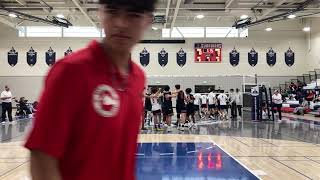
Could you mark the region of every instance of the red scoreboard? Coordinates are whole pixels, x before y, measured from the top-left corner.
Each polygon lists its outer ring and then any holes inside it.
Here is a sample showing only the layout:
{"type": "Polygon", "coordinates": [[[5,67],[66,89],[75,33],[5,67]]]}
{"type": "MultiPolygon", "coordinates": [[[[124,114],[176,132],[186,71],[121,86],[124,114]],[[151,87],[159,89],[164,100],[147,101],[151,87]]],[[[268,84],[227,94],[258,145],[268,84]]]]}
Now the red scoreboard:
{"type": "Polygon", "coordinates": [[[206,63],[210,63],[221,62],[222,58],[222,43],[195,43],[195,62],[197,62],[202,63],[202,62],[206,63]]]}

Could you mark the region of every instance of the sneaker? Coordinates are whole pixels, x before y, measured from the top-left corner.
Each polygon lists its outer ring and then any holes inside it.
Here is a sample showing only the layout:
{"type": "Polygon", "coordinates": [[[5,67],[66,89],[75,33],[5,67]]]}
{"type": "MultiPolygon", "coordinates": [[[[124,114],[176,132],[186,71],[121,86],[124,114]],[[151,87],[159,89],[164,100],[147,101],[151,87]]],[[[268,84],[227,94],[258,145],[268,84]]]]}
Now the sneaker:
{"type": "Polygon", "coordinates": [[[12,121],[8,123],[10,124],[13,125],[11,124],[16,124],[18,122],[14,121],[12,121]]]}
{"type": "Polygon", "coordinates": [[[172,130],[170,126],[167,127],[167,132],[171,132],[172,130]]]}
{"type": "Polygon", "coordinates": [[[0,123],[3,125],[6,124],[6,121],[4,121],[0,123]]]}
{"type": "Polygon", "coordinates": [[[144,127],[142,128],[140,129],[142,130],[148,130],[144,127]]]}

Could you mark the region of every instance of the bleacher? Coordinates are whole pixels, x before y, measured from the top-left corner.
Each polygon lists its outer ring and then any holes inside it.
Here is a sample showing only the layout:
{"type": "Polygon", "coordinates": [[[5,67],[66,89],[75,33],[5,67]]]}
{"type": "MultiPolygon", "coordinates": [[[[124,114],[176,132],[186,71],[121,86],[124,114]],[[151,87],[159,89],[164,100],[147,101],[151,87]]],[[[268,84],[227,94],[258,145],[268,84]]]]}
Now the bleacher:
{"type": "MultiPolygon", "coordinates": [[[[278,87],[273,87],[274,90],[279,90],[280,92],[284,92],[284,90],[288,90],[286,91],[289,92],[289,96],[291,96],[295,97],[295,94],[290,93],[290,89],[289,87],[292,81],[297,87],[299,81],[305,85],[302,89],[303,92],[310,90],[311,90],[316,93],[315,94],[315,98],[316,97],[320,96],[320,69],[315,69],[314,71],[310,71],[307,73],[303,74],[295,79],[290,79],[290,80],[280,84],[279,85],[278,87]]],[[[283,112],[292,113],[295,108],[300,106],[299,105],[299,101],[295,99],[289,99],[289,97],[286,97],[285,101],[283,102],[282,109],[283,112]]],[[[310,114],[315,115],[319,115],[320,105],[320,101],[316,102],[312,101],[309,101],[308,108],[304,112],[310,114]]]]}

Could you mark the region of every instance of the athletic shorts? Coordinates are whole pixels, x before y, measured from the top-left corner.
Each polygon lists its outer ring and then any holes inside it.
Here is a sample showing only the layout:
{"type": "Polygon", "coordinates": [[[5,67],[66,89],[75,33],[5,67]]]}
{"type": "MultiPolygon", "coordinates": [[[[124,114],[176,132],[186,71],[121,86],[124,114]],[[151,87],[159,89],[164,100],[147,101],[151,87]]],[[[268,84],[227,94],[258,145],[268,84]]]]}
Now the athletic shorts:
{"type": "Polygon", "coordinates": [[[194,111],[199,111],[199,105],[194,105],[194,111]]]}
{"type": "Polygon", "coordinates": [[[223,109],[221,110],[227,109],[227,105],[219,105],[219,109],[223,109]]]}
{"type": "Polygon", "coordinates": [[[188,105],[187,108],[187,116],[193,115],[195,111],[194,107],[196,106],[192,105],[188,105]]]}
{"type": "Polygon", "coordinates": [[[176,110],[177,114],[186,113],[187,110],[185,105],[184,104],[180,105],[182,104],[177,104],[176,106],[176,110]]]}
{"type": "Polygon", "coordinates": [[[210,109],[215,109],[217,107],[213,104],[209,104],[208,107],[210,109]]]}
{"type": "Polygon", "coordinates": [[[145,111],[151,111],[152,110],[152,106],[145,106],[145,111]]]}
{"type": "Polygon", "coordinates": [[[202,104],[201,107],[202,108],[207,108],[207,105],[206,104],[202,104]]]}
{"type": "Polygon", "coordinates": [[[164,107],[163,110],[163,115],[168,116],[169,116],[173,115],[173,111],[172,107],[164,107]]]}
{"type": "Polygon", "coordinates": [[[152,111],[153,115],[157,115],[161,114],[161,110],[159,109],[160,110],[152,111]]]}

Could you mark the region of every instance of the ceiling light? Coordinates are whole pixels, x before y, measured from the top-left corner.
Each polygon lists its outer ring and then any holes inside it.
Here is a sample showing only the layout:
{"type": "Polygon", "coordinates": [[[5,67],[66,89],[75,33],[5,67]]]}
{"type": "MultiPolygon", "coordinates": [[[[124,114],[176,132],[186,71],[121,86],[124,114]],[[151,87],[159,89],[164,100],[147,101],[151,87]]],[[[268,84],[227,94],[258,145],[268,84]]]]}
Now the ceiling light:
{"type": "Polygon", "coordinates": [[[247,19],[248,17],[248,15],[242,15],[241,14],[240,19],[247,19]]]}
{"type": "Polygon", "coordinates": [[[196,18],[201,19],[205,17],[204,15],[200,14],[201,15],[197,15],[196,18]]]}
{"type": "Polygon", "coordinates": [[[305,27],[304,26],[303,31],[308,32],[310,31],[310,27],[305,27]]]}
{"type": "Polygon", "coordinates": [[[64,18],[64,15],[62,14],[57,14],[56,17],[60,18],[64,18]]]}
{"type": "Polygon", "coordinates": [[[273,28],[269,27],[264,30],[268,31],[272,31],[272,29],[273,28]]]}
{"type": "Polygon", "coordinates": [[[297,15],[291,14],[287,17],[290,19],[293,19],[297,17],[295,16],[297,15]]]}
{"type": "Polygon", "coordinates": [[[152,27],[152,31],[153,30],[155,31],[159,29],[156,27],[152,27]]]}
{"type": "Polygon", "coordinates": [[[14,18],[18,17],[17,16],[17,15],[13,13],[9,13],[9,15],[7,16],[14,18]]]}

